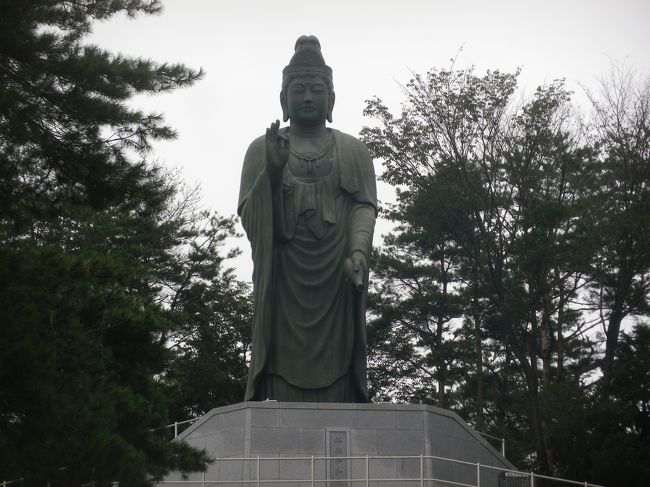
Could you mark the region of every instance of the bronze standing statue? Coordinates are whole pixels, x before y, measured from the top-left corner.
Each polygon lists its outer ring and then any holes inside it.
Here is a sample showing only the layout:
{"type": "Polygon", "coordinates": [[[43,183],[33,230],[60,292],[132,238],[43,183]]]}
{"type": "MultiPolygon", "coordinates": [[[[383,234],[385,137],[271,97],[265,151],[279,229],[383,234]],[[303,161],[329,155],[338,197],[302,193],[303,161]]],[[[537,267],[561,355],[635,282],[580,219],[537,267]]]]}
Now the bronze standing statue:
{"type": "Polygon", "coordinates": [[[365,146],[354,137],[326,127],[326,120],[331,122],[334,98],[332,70],[325,64],[317,37],[303,36],[297,40],[293,57],[283,71],[281,102],[284,121],[290,120],[289,128],[280,128],[278,120],[250,145],[244,160],[239,197],[238,212],[252,248],[254,295],[253,348],[245,400],[264,400],[320,402],[367,402],[365,307],[367,298],[368,263],[377,209],[375,176],[371,158],[365,146]]]}

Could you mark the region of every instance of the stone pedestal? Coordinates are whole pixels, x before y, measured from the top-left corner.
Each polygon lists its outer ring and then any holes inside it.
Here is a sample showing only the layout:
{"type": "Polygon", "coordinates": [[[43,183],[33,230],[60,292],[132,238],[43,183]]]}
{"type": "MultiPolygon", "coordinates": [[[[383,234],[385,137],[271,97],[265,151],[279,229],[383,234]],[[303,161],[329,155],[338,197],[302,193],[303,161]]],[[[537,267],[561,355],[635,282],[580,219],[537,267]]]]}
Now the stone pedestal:
{"type": "MultiPolygon", "coordinates": [[[[451,485],[444,481],[475,485],[479,476],[481,486],[497,486],[499,474],[514,467],[456,414],[446,410],[425,405],[249,402],[214,409],[178,436],[178,440],[206,450],[211,457],[219,459],[213,463],[205,474],[189,474],[188,480],[212,486],[258,485],[258,471],[261,486],[310,486],[313,474],[314,485],[346,486],[365,486],[367,476],[371,479],[367,485],[386,487],[390,486],[451,485]],[[209,483],[215,481],[239,481],[223,483],[209,483]],[[443,460],[431,457],[442,457],[456,461],[443,460]],[[421,477],[438,480],[421,481],[421,477]]],[[[164,486],[180,486],[181,475],[172,473],[165,480],[164,486]]]]}

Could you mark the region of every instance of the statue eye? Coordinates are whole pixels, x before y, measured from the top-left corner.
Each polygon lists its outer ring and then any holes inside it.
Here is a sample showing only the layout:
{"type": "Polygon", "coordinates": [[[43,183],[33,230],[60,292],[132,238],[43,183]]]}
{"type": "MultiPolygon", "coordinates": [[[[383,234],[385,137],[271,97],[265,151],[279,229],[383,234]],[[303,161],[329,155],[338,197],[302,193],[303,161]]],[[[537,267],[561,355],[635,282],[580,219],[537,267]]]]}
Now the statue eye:
{"type": "Polygon", "coordinates": [[[304,93],[306,89],[304,85],[302,84],[295,84],[291,86],[291,92],[294,93],[304,93]]]}

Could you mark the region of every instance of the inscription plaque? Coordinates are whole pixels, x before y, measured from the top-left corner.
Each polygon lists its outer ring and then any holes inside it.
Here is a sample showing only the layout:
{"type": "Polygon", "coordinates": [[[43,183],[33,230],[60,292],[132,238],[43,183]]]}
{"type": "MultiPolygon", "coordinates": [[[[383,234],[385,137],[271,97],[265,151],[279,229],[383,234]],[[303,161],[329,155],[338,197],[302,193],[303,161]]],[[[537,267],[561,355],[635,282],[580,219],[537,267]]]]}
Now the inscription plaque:
{"type": "Polygon", "coordinates": [[[334,487],[343,487],[347,485],[345,481],[348,477],[348,458],[348,450],[347,431],[329,431],[329,449],[330,453],[329,472],[330,485],[334,487]]]}

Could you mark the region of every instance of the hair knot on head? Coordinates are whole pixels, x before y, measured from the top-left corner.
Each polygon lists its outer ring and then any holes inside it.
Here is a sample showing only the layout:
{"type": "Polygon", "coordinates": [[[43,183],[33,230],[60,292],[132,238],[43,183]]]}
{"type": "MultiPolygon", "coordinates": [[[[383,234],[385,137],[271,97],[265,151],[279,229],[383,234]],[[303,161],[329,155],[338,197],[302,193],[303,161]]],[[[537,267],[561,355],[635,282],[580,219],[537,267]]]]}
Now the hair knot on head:
{"type": "Polygon", "coordinates": [[[288,65],[283,69],[283,86],[287,85],[290,78],[297,75],[318,76],[324,77],[331,86],[332,80],[332,70],[325,62],[321,52],[321,46],[317,37],[310,35],[303,35],[296,40],[295,47],[295,51],[288,65]]]}
{"type": "Polygon", "coordinates": [[[318,38],[312,35],[303,35],[298,38],[295,44],[295,51],[304,48],[309,47],[317,49],[319,51],[321,50],[321,46],[318,38]]]}

